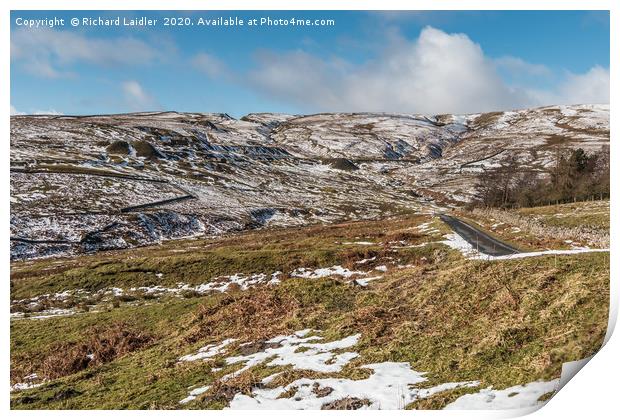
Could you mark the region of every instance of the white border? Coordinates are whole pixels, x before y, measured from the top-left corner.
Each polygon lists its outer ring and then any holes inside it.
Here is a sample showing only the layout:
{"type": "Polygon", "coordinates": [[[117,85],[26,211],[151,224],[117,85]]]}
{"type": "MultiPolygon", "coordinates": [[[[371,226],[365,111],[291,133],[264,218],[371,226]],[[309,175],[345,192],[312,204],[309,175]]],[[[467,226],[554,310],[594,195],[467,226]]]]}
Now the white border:
{"type": "MultiPolygon", "coordinates": [[[[615,103],[619,93],[612,88],[617,85],[615,72],[618,68],[618,21],[620,2],[607,0],[491,0],[333,0],[327,1],[313,0],[214,0],[210,1],[180,0],[169,2],[162,0],[141,1],[135,0],[78,2],[69,0],[3,0],[1,7],[3,12],[0,22],[2,61],[0,72],[3,84],[4,102],[0,108],[2,113],[1,124],[3,147],[1,192],[5,199],[4,203],[9,203],[9,126],[10,50],[10,10],[73,10],[150,10],[356,10],[611,10],[611,102],[615,103]]],[[[610,413],[618,413],[617,379],[620,372],[618,357],[620,346],[617,335],[610,338],[608,333],[609,342],[578,375],[576,379],[571,380],[544,408],[532,414],[531,419],[574,418],[611,418],[610,413]]],[[[7,414],[17,418],[82,418],[86,415],[96,419],[113,415],[122,418],[169,418],[173,416],[188,418],[218,417],[223,418],[245,418],[249,415],[255,418],[284,419],[292,414],[287,411],[277,411],[244,413],[236,411],[212,412],[197,411],[146,412],[60,411],[13,411],[7,414]]],[[[394,417],[483,419],[507,417],[508,412],[424,412],[392,411],[388,412],[321,412],[321,416],[349,417],[361,418],[394,417]]],[[[5,314],[9,313],[9,205],[1,206],[1,217],[3,221],[2,268],[4,286],[2,304],[5,314]]],[[[9,377],[9,320],[7,315],[2,324],[2,351],[4,361],[1,366],[6,392],[1,392],[4,411],[9,411],[8,381],[9,377]]],[[[618,296],[617,265],[611,259],[612,312],[609,325],[615,324],[618,308],[618,296]]],[[[613,165],[612,170],[612,210],[616,207],[618,166],[613,165]]],[[[612,211],[611,238],[614,255],[618,230],[615,215],[612,211]]],[[[611,112],[611,134],[619,129],[615,112],[611,112]]],[[[316,416],[317,412],[296,412],[295,416],[307,418],[316,416]]],[[[617,147],[613,146],[611,150],[613,163],[619,157],[617,147]]]]}

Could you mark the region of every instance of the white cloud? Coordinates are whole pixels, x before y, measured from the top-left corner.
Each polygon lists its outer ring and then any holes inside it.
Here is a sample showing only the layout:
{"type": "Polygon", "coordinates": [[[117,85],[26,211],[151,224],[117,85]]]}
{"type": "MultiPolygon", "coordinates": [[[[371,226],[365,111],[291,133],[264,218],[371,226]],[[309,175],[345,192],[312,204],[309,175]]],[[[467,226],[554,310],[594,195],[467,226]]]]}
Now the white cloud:
{"type": "Polygon", "coordinates": [[[205,53],[198,53],[192,58],[191,63],[193,67],[207,75],[212,78],[223,75],[226,69],[224,63],[217,58],[212,55],[205,53]]]}
{"type": "Polygon", "coordinates": [[[143,41],[133,37],[103,38],[92,38],[80,33],[50,29],[17,29],[11,33],[11,59],[22,64],[26,70],[35,75],[51,78],[69,76],[73,73],[67,68],[71,65],[80,62],[109,67],[121,65],[133,65],[146,64],[159,60],[163,60],[171,46],[163,42],[164,47],[154,48],[143,41]]]}
{"type": "Polygon", "coordinates": [[[10,115],[25,115],[25,113],[17,110],[11,103],[10,108],[10,115]]]}
{"type": "MultiPolygon", "coordinates": [[[[30,112],[30,115],[62,115],[64,114],[54,109],[50,109],[48,110],[37,110],[30,112]]],[[[28,115],[26,114],[28,113],[17,110],[11,103],[10,108],[10,115],[28,115]]]]}
{"type": "Polygon", "coordinates": [[[132,111],[149,111],[161,108],[153,96],[144,90],[144,89],[136,80],[123,81],[122,88],[126,106],[132,111]]]}
{"type": "Polygon", "coordinates": [[[499,77],[491,60],[485,57],[479,45],[473,42],[465,34],[449,34],[427,26],[421,33],[418,39],[412,42],[399,38],[393,38],[379,57],[359,66],[336,59],[325,60],[299,51],[283,55],[269,54],[260,56],[260,67],[249,75],[251,79],[262,91],[271,92],[283,99],[290,98],[301,104],[327,111],[378,111],[435,113],[484,111],[512,107],[515,101],[522,105],[526,98],[506,86],[499,77]]]}
{"type": "Polygon", "coordinates": [[[594,66],[588,72],[581,74],[567,73],[562,81],[555,89],[546,91],[531,89],[528,93],[536,104],[542,105],[565,104],[605,104],[609,103],[610,97],[610,75],[609,70],[599,66],[594,66]]]}
{"type": "Polygon", "coordinates": [[[494,60],[495,63],[498,68],[502,69],[514,74],[521,74],[546,77],[552,74],[551,70],[547,66],[540,64],[535,64],[527,62],[520,58],[511,56],[505,56],[494,60]]]}
{"type": "Polygon", "coordinates": [[[609,103],[610,99],[610,74],[609,70],[596,65],[584,74],[569,74],[564,83],[560,86],[559,91],[560,100],[564,103],[609,103]]]}
{"type": "Polygon", "coordinates": [[[54,109],[50,109],[46,110],[36,110],[31,113],[34,115],[63,115],[63,113],[58,111],[54,109]]]}
{"type": "Polygon", "coordinates": [[[511,109],[548,104],[549,97],[556,103],[599,102],[609,98],[608,70],[596,68],[583,75],[570,75],[554,89],[543,92],[523,87],[510,86],[500,77],[498,66],[509,71],[526,73],[530,76],[549,75],[550,71],[545,66],[528,63],[516,57],[490,58],[485,55],[481,47],[464,34],[449,34],[429,26],[422,30],[418,39],[411,41],[391,34],[378,56],[362,64],[352,63],[336,58],[322,58],[299,50],[285,53],[261,52],[257,55],[258,65],[247,76],[250,84],[268,96],[301,106],[308,111],[373,111],[427,113],[465,113],[511,109]]]}

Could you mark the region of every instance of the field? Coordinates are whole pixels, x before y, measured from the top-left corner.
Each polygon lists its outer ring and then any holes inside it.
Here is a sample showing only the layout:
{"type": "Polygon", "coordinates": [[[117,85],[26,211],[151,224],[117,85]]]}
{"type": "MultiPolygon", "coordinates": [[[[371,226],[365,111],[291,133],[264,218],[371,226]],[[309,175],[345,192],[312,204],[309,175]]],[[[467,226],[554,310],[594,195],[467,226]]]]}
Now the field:
{"type": "Polygon", "coordinates": [[[525,251],[552,249],[580,253],[491,260],[475,259],[451,238],[451,230],[435,216],[410,213],[381,220],[277,229],[262,229],[220,237],[166,241],[159,245],[78,256],[12,262],[11,270],[11,407],[16,409],[281,408],[355,409],[363,407],[425,409],[456,408],[506,408],[541,404],[554,393],[563,363],[588,357],[598,350],[606,333],[609,292],[609,252],[590,252],[586,247],[601,249],[609,223],[608,201],[509,211],[505,228],[475,212],[464,212],[458,216],[525,251]],[[597,235],[584,237],[584,226],[597,235]],[[557,228],[567,235],[558,240],[557,228]]]}

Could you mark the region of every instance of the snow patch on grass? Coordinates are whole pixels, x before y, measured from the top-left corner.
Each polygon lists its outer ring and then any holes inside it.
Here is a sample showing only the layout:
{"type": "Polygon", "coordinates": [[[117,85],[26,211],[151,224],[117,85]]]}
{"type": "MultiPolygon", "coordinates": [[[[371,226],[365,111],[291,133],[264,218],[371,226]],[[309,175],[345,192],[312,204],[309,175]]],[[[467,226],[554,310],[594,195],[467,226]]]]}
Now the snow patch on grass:
{"type": "MultiPolygon", "coordinates": [[[[372,372],[367,378],[355,380],[344,377],[302,378],[285,385],[271,388],[267,386],[284,372],[277,372],[263,378],[259,385],[253,387],[250,394],[238,391],[230,401],[230,409],[320,409],[328,405],[338,405],[340,401],[356,400],[363,409],[403,409],[409,404],[417,400],[427,398],[442,392],[463,387],[479,387],[480,381],[449,382],[428,387],[415,385],[427,382],[426,373],[414,371],[408,362],[383,362],[359,366],[372,372]]],[[[359,355],[356,351],[344,351],[358,344],[362,334],[350,335],[339,340],[324,342],[318,330],[304,329],[288,335],[280,335],[260,343],[247,342],[239,345],[261,344],[254,353],[229,356],[224,359],[224,365],[237,369],[219,379],[223,383],[256,366],[286,367],[287,371],[294,370],[306,370],[324,373],[337,373],[359,355]]],[[[524,385],[518,385],[502,390],[495,390],[491,387],[461,397],[448,405],[446,409],[504,409],[523,408],[544,403],[540,398],[558,389],[559,379],[547,382],[534,382],[524,385]]],[[[211,344],[201,348],[196,353],[180,357],[179,362],[207,361],[225,354],[236,340],[229,338],[217,344],[211,344]]],[[[178,402],[184,405],[194,400],[200,395],[208,392],[212,384],[190,388],[187,396],[178,402]]]]}
{"type": "Polygon", "coordinates": [[[592,252],[609,252],[609,249],[576,248],[568,250],[549,250],[529,252],[518,253],[500,256],[492,256],[478,251],[470,244],[459,235],[455,233],[444,235],[446,240],[439,242],[448,246],[461,252],[464,257],[474,260],[485,260],[489,261],[517,259],[551,255],[569,255],[592,252]]]}
{"type": "Polygon", "coordinates": [[[188,361],[205,360],[209,360],[215,356],[221,353],[225,347],[232,343],[236,341],[235,339],[226,339],[221,343],[217,345],[208,345],[199,349],[198,353],[182,356],[178,361],[188,361]]]}
{"type": "Polygon", "coordinates": [[[374,371],[367,379],[359,380],[353,380],[344,378],[312,379],[302,378],[282,387],[270,389],[257,387],[253,389],[253,397],[238,392],[230,403],[230,408],[235,409],[320,409],[326,404],[347,398],[367,399],[371,405],[362,408],[379,409],[402,409],[408,404],[419,398],[426,397],[442,391],[464,386],[477,386],[479,382],[459,382],[442,384],[428,389],[416,389],[411,386],[426,381],[424,374],[411,369],[409,363],[385,362],[360,366],[374,371]],[[318,396],[315,389],[332,389],[327,395],[318,396]],[[288,398],[277,398],[284,393],[295,391],[293,395],[288,398]]]}
{"type": "Polygon", "coordinates": [[[512,254],[508,255],[500,256],[492,256],[482,253],[478,253],[478,255],[469,259],[494,260],[502,260],[517,259],[550,255],[569,255],[585,253],[596,252],[609,252],[609,249],[576,248],[577,249],[563,250],[549,250],[532,252],[512,254]]]}
{"type": "Polygon", "coordinates": [[[21,312],[14,312],[10,314],[10,319],[21,319],[25,318],[30,319],[46,319],[54,317],[75,315],[75,311],[67,309],[52,308],[35,313],[37,314],[32,315],[21,312]]]}
{"type": "Polygon", "coordinates": [[[440,233],[440,232],[436,227],[432,226],[433,221],[429,222],[423,223],[415,227],[419,232],[428,235],[440,233]]]}
{"type": "Polygon", "coordinates": [[[366,287],[370,281],[377,280],[383,278],[383,276],[373,276],[375,277],[360,278],[353,280],[354,282],[360,286],[366,287]]]}
{"type": "Polygon", "coordinates": [[[276,344],[280,347],[268,348],[263,351],[245,356],[234,356],[226,359],[227,364],[243,363],[243,367],[235,372],[225,376],[224,380],[237,375],[244,371],[269,360],[267,366],[290,366],[294,369],[309,370],[320,372],[338,372],[351,360],[359,355],[354,352],[333,353],[337,350],[341,350],[355,346],[362,334],[352,335],[336,341],[324,343],[316,342],[323,338],[316,335],[308,336],[311,330],[302,330],[288,336],[277,336],[267,341],[268,344],[276,344]]]}
{"type": "Polygon", "coordinates": [[[455,233],[445,234],[443,237],[447,239],[439,242],[446,245],[453,249],[460,251],[465,257],[471,257],[481,253],[478,253],[468,242],[459,235],[455,233]]]}
{"type": "Polygon", "coordinates": [[[200,387],[190,390],[189,395],[185,398],[179,401],[180,404],[185,404],[191,401],[196,399],[197,397],[198,396],[204,393],[210,389],[210,386],[202,386],[204,387],[200,387]]]}
{"type": "Polygon", "coordinates": [[[357,264],[364,264],[368,262],[370,262],[376,260],[376,256],[369,258],[360,260],[355,263],[357,264]]]}
{"type": "MultiPolygon", "coordinates": [[[[355,346],[361,336],[360,334],[352,335],[336,341],[321,343],[322,337],[317,335],[308,335],[313,331],[305,328],[290,335],[281,335],[266,341],[268,347],[264,350],[252,354],[227,357],[225,361],[226,365],[243,364],[240,368],[232,373],[223,376],[220,380],[225,381],[253,367],[266,362],[266,366],[289,366],[293,369],[308,370],[319,372],[338,372],[348,363],[359,355],[355,352],[335,352],[355,346]]],[[[218,344],[214,344],[203,347],[196,353],[183,356],[178,360],[181,362],[188,362],[200,360],[207,361],[223,353],[225,348],[235,341],[235,339],[227,339],[218,344]]],[[[200,394],[206,392],[208,387],[194,389],[186,398],[179,402],[184,404],[194,399],[200,394]],[[198,389],[206,389],[198,393],[198,389]]],[[[271,381],[275,376],[271,375],[271,381]]]]}
{"type": "Polygon", "coordinates": [[[544,405],[545,401],[540,401],[540,397],[546,394],[557,391],[559,384],[559,379],[546,382],[533,382],[528,384],[515,386],[501,390],[493,390],[491,386],[476,393],[463,395],[453,402],[447,405],[444,409],[457,409],[480,410],[498,409],[502,410],[523,408],[541,405],[544,405]]]}
{"type": "Polygon", "coordinates": [[[23,378],[23,382],[16,383],[10,386],[10,392],[15,392],[35,388],[40,386],[45,382],[36,382],[36,380],[40,378],[38,376],[35,372],[23,378]]]}
{"type": "Polygon", "coordinates": [[[316,279],[336,275],[348,278],[354,275],[364,275],[368,273],[361,271],[354,271],[344,268],[340,265],[336,265],[331,267],[314,269],[314,270],[306,268],[298,268],[291,272],[291,277],[295,277],[311,279],[316,279]]]}

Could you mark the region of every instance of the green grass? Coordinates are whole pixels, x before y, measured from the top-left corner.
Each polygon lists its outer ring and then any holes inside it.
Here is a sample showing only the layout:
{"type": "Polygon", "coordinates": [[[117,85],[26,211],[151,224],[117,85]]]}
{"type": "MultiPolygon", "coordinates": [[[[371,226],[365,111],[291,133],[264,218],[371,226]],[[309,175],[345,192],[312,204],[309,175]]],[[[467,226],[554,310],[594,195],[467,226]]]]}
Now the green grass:
{"type": "MultiPolygon", "coordinates": [[[[125,303],[106,311],[39,320],[32,319],[16,320],[11,323],[11,366],[13,370],[44,357],[57,343],[81,341],[91,326],[122,322],[156,336],[154,345],[101,365],[50,382],[40,387],[11,394],[11,408],[225,408],[227,396],[217,379],[236,368],[229,366],[216,373],[210,369],[223,363],[221,358],[206,362],[176,363],[178,357],[227,338],[238,338],[239,342],[260,340],[306,328],[320,329],[326,341],[361,332],[361,338],[354,350],[361,355],[335,376],[357,379],[368,377],[363,364],[387,361],[410,362],[414,370],[428,372],[426,386],[447,382],[476,380],[499,389],[536,380],[548,380],[560,376],[562,363],[590,356],[600,347],[606,331],[609,293],[609,253],[598,253],[487,262],[466,260],[457,252],[437,243],[418,248],[392,250],[380,244],[428,220],[423,217],[274,231],[255,232],[219,240],[175,242],[156,247],[70,259],[13,264],[12,296],[25,296],[82,285],[93,287],[149,282],[204,281],[206,277],[227,271],[259,272],[308,266],[346,265],[372,254],[378,257],[373,263],[413,263],[416,267],[390,270],[381,280],[375,280],[366,288],[356,287],[343,280],[284,279],[281,284],[187,299],[173,298],[125,303]],[[177,402],[188,395],[188,387],[213,384],[211,391],[184,407],[177,402]],[[351,242],[371,239],[377,246],[340,245],[336,242],[351,242]],[[144,277],[148,271],[165,273],[162,279],[144,277]],[[65,269],[75,262],[78,268],[65,269]]],[[[245,372],[228,384],[234,392],[248,392],[257,381],[281,369],[286,372],[272,386],[287,384],[300,377],[317,378],[326,375],[314,372],[298,372],[262,364],[245,372]]],[[[452,390],[415,403],[408,408],[441,408],[465,392],[474,392],[477,388],[452,390]]],[[[430,238],[411,236],[412,243],[423,243],[430,238]]],[[[228,347],[226,355],[238,354],[238,345],[228,347]]]]}
{"type": "Polygon", "coordinates": [[[565,227],[577,227],[586,226],[594,229],[609,230],[610,226],[609,200],[601,200],[603,201],[580,202],[546,206],[517,210],[520,215],[537,217],[542,222],[550,226],[565,227]]]}
{"type": "Polygon", "coordinates": [[[186,240],[166,242],[162,245],[122,251],[108,252],[77,258],[68,258],[14,262],[11,266],[11,299],[21,299],[47,293],[79,288],[93,291],[106,287],[124,287],[158,285],[172,286],[180,282],[191,284],[202,284],[217,276],[239,273],[250,274],[254,273],[289,272],[299,267],[325,267],[341,262],[353,255],[382,251],[381,241],[404,228],[421,223],[426,217],[411,217],[387,222],[350,223],[326,227],[319,226],[310,228],[252,232],[218,240],[186,240]],[[376,242],[377,246],[344,245],[340,242],[352,242],[366,240],[376,242]],[[159,279],[155,273],[163,273],[159,279]]]}
{"type": "MultiPolygon", "coordinates": [[[[12,368],[27,361],[42,359],[55,344],[80,341],[89,327],[111,325],[117,322],[125,322],[134,327],[154,334],[158,339],[153,347],[105,365],[89,369],[49,383],[36,390],[36,401],[25,405],[29,408],[41,407],[50,408],[151,408],[141,403],[156,395],[162,395],[158,402],[166,401],[163,394],[174,388],[181,399],[187,391],[182,386],[184,378],[170,378],[170,384],[159,386],[166,383],[163,379],[154,380],[154,376],[165,378],[174,366],[178,356],[175,343],[197,306],[206,299],[201,299],[184,299],[137,306],[124,306],[108,312],[82,314],[70,317],[54,318],[39,320],[20,320],[11,322],[11,350],[12,368]],[[48,399],[62,389],[71,389],[78,392],[80,396],[69,399],[48,399]],[[153,390],[152,383],[162,381],[153,390]]],[[[191,383],[191,375],[186,379],[191,383]]],[[[173,393],[171,403],[176,398],[173,393]]]]}

